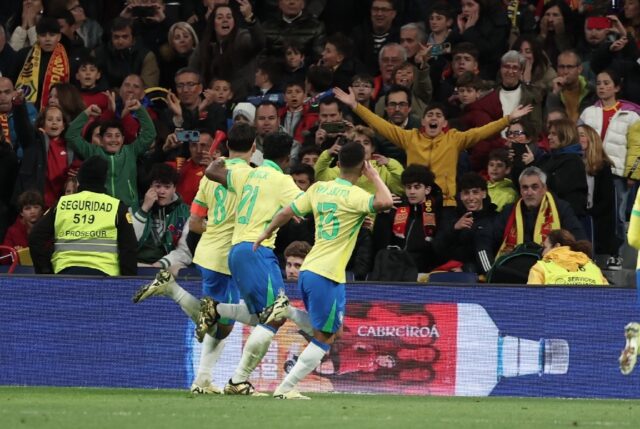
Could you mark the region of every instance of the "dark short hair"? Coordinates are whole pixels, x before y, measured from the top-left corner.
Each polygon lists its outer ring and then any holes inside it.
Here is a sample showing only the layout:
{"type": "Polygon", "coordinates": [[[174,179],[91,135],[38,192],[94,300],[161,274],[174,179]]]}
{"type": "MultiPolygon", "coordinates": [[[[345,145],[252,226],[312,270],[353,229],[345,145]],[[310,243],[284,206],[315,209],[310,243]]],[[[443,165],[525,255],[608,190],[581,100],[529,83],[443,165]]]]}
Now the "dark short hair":
{"type": "Polygon", "coordinates": [[[298,154],[298,158],[300,162],[304,156],[310,154],[315,154],[319,156],[320,155],[322,151],[321,150],[318,146],[314,145],[306,145],[301,148],[298,154]]]}
{"type": "Polygon", "coordinates": [[[360,81],[368,83],[373,87],[374,85],[374,79],[371,75],[367,74],[355,74],[351,80],[351,84],[355,83],[356,81],[360,81]]]}
{"type": "Polygon", "coordinates": [[[100,132],[99,134],[102,138],[106,132],[109,128],[115,128],[119,130],[124,137],[124,128],[121,122],[117,120],[106,120],[108,121],[104,121],[101,125],[100,132]]]}
{"type": "Polygon", "coordinates": [[[464,190],[478,188],[487,191],[487,183],[485,179],[476,172],[467,172],[459,179],[458,188],[459,193],[464,190]]]}
{"type": "Polygon", "coordinates": [[[55,11],[56,12],[52,15],[56,20],[63,19],[69,26],[74,25],[76,21],[73,15],[69,10],[60,8],[62,9],[60,9],[55,11]]]}
{"type": "Polygon", "coordinates": [[[423,114],[423,118],[429,111],[436,110],[440,110],[443,114],[446,120],[447,116],[447,110],[446,106],[442,103],[438,102],[430,102],[426,107],[423,114]]]}
{"type": "Polygon", "coordinates": [[[385,95],[385,107],[388,103],[389,95],[393,93],[403,92],[406,96],[409,104],[411,107],[412,101],[412,97],[411,90],[404,86],[402,85],[394,84],[393,83],[388,90],[385,95]]]}
{"type": "Polygon", "coordinates": [[[468,42],[462,42],[455,45],[452,50],[451,57],[455,57],[455,55],[464,53],[470,55],[477,61],[479,57],[479,51],[475,44],[468,42]]]}
{"type": "Polygon", "coordinates": [[[500,161],[504,163],[509,168],[512,164],[511,158],[509,156],[509,151],[505,148],[496,148],[490,152],[488,157],[488,161],[500,161]]]}
{"type": "Polygon", "coordinates": [[[325,66],[315,65],[311,65],[307,71],[306,76],[306,81],[312,86],[315,91],[320,92],[330,89],[333,82],[333,73],[331,69],[325,66]]]}
{"type": "Polygon", "coordinates": [[[78,69],[84,66],[86,66],[90,65],[96,67],[99,71],[100,69],[97,59],[92,55],[85,55],[80,58],[80,60],[78,64],[78,69]]]}
{"type": "Polygon", "coordinates": [[[50,33],[56,34],[60,34],[61,32],[60,24],[58,22],[56,18],[49,16],[42,16],[36,25],[36,33],[39,35],[50,33]]]}
{"type": "Polygon", "coordinates": [[[255,127],[247,123],[241,122],[236,122],[229,130],[227,136],[227,145],[229,149],[238,152],[247,152],[251,149],[256,137],[256,131],[255,127]]]}
{"type": "Polygon", "coordinates": [[[256,118],[257,116],[257,112],[261,107],[270,106],[274,108],[277,113],[278,111],[278,106],[274,103],[270,101],[266,100],[262,100],[256,107],[256,118]]]}
{"type": "Polygon", "coordinates": [[[351,57],[353,52],[353,44],[352,40],[341,33],[337,32],[326,38],[325,44],[331,44],[335,47],[337,51],[345,57],[345,59],[351,57]]]}
{"type": "Polygon", "coordinates": [[[270,82],[275,83],[279,82],[280,78],[282,74],[282,64],[274,59],[268,57],[260,59],[257,65],[257,69],[258,69],[268,76],[270,82]]]}
{"type": "Polygon", "coordinates": [[[284,253],[285,258],[292,257],[298,257],[304,259],[310,251],[312,247],[308,242],[304,241],[293,241],[285,248],[284,253]]]}
{"type": "Polygon", "coordinates": [[[263,145],[264,150],[263,152],[264,158],[275,162],[278,161],[283,160],[290,154],[293,143],[293,139],[289,134],[282,132],[268,133],[264,138],[263,145]]]}
{"type": "Polygon", "coordinates": [[[428,17],[433,13],[444,16],[448,19],[455,19],[455,14],[453,8],[447,3],[443,1],[439,1],[433,5],[428,13],[428,17]]]}
{"type": "Polygon", "coordinates": [[[432,186],[435,182],[435,176],[433,172],[427,166],[419,164],[411,164],[401,173],[401,183],[406,186],[406,185],[414,183],[420,183],[426,186],[432,186]]]}
{"type": "Polygon", "coordinates": [[[319,106],[323,106],[321,105],[327,106],[335,104],[337,105],[339,111],[341,111],[341,104],[338,99],[333,96],[323,97],[319,102],[319,106]]]}
{"type": "Polygon", "coordinates": [[[306,175],[309,179],[310,183],[311,183],[315,182],[315,172],[314,168],[306,164],[301,164],[299,163],[290,169],[290,175],[306,175]]]}
{"type": "Polygon", "coordinates": [[[43,208],[45,207],[44,199],[42,194],[39,191],[30,189],[23,192],[18,196],[17,201],[17,206],[19,211],[22,211],[23,208],[28,205],[39,206],[43,208]]]}
{"type": "Polygon", "coordinates": [[[110,30],[113,34],[114,31],[121,31],[127,28],[131,28],[132,34],[134,33],[134,29],[133,22],[131,19],[118,16],[112,22],[111,27],[110,25],[110,30]]]}
{"type": "Polygon", "coordinates": [[[96,128],[101,127],[102,127],[103,123],[103,122],[99,120],[95,120],[91,122],[89,122],[86,126],[84,130],[83,137],[85,141],[91,142],[93,133],[96,128]]]}
{"type": "Polygon", "coordinates": [[[148,181],[150,184],[156,181],[162,184],[172,184],[174,185],[178,183],[179,176],[175,168],[167,164],[163,163],[156,163],[151,167],[148,178],[148,181]]]}
{"type": "Polygon", "coordinates": [[[339,158],[340,166],[347,169],[356,167],[362,163],[365,158],[365,154],[363,146],[361,144],[353,142],[348,142],[341,148],[338,156],[339,158]]]}
{"type": "Polygon", "coordinates": [[[285,91],[291,87],[296,86],[300,87],[303,91],[305,90],[305,86],[304,82],[298,79],[292,79],[294,80],[289,80],[285,83],[284,87],[285,91]]]}
{"type": "Polygon", "coordinates": [[[466,71],[460,75],[456,81],[456,86],[459,87],[472,88],[478,90],[482,89],[484,87],[484,83],[480,77],[472,72],[466,71]]]}
{"type": "Polygon", "coordinates": [[[180,68],[175,74],[174,77],[174,81],[179,76],[183,74],[187,74],[187,73],[196,75],[199,83],[204,85],[201,73],[196,69],[188,67],[182,67],[184,68],[180,68]]]}

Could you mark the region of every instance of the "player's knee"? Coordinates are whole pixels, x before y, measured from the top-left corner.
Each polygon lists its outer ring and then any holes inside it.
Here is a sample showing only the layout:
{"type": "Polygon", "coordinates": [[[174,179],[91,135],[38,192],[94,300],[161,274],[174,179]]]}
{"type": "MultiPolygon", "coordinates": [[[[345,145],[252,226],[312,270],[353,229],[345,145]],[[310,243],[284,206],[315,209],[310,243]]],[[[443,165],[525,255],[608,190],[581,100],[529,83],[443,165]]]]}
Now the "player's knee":
{"type": "Polygon", "coordinates": [[[233,329],[233,325],[219,324],[218,324],[216,333],[214,337],[220,340],[224,339],[229,336],[233,329]]]}
{"type": "Polygon", "coordinates": [[[334,343],[336,339],[336,334],[338,333],[332,333],[314,330],[314,338],[319,341],[325,344],[330,345],[334,343]]]}

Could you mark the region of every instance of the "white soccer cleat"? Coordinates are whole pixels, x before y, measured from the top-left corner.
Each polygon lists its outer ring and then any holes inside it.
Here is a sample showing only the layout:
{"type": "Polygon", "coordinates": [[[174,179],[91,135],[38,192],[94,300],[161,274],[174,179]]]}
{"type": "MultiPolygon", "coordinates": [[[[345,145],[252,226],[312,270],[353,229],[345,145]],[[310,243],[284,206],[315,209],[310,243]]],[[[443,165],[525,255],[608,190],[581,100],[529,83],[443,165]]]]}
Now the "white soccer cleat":
{"type": "Polygon", "coordinates": [[[280,393],[277,389],[272,396],[276,399],[297,400],[310,400],[311,398],[307,396],[303,395],[298,391],[294,389],[288,392],[282,393],[280,393]]]}
{"type": "Polygon", "coordinates": [[[638,338],[640,334],[640,324],[633,322],[625,325],[625,334],[626,342],[625,347],[620,356],[619,359],[621,373],[624,375],[629,375],[633,370],[637,361],[638,347],[638,338]]]}
{"type": "Polygon", "coordinates": [[[200,395],[213,394],[219,395],[223,394],[223,391],[213,384],[212,384],[210,380],[206,380],[202,382],[195,381],[191,386],[190,390],[192,394],[200,395]]]}
{"type": "Polygon", "coordinates": [[[286,313],[289,306],[289,300],[284,291],[281,289],[272,305],[264,309],[259,315],[259,322],[262,324],[268,324],[273,321],[278,322],[286,318],[286,313]]]}
{"type": "Polygon", "coordinates": [[[132,299],[134,303],[137,303],[144,300],[149,297],[153,296],[168,295],[169,288],[171,284],[175,284],[175,280],[172,274],[166,270],[160,270],[156,275],[152,282],[144,285],[136,292],[132,299]]]}

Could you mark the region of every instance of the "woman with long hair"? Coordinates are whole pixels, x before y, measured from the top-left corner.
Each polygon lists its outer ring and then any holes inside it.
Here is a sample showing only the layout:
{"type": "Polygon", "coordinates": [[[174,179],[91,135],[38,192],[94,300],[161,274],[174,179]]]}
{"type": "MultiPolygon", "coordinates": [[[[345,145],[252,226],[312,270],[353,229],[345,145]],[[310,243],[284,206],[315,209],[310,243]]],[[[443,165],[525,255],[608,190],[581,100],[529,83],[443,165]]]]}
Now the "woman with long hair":
{"type": "Polygon", "coordinates": [[[77,87],[69,83],[55,83],[51,88],[48,100],[48,106],[58,107],[63,113],[66,123],[70,123],[75,118],[86,109],[80,92],[77,87]]]}
{"type": "MultiPolygon", "coordinates": [[[[586,108],[580,116],[579,122],[591,126],[600,136],[603,142],[604,151],[612,162],[612,169],[616,200],[616,211],[617,215],[616,234],[622,244],[625,240],[625,228],[627,205],[630,191],[640,176],[640,166],[637,161],[640,156],[640,106],[624,100],[619,100],[618,96],[621,86],[621,80],[617,73],[612,70],[608,69],[597,74],[596,81],[596,91],[598,99],[594,105],[586,108]]],[[[609,264],[609,269],[620,269],[623,261],[615,253],[616,259],[609,264]]]]}
{"type": "Polygon", "coordinates": [[[232,10],[228,5],[216,5],[210,15],[199,48],[195,51],[190,60],[190,66],[200,71],[204,81],[209,82],[215,77],[231,81],[233,92],[237,99],[244,98],[253,85],[257,53],[261,52],[265,45],[265,37],[261,25],[254,15],[249,1],[243,1],[240,10],[245,21],[244,26],[247,28],[240,28],[234,17],[232,10]]]}
{"type": "Polygon", "coordinates": [[[570,119],[562,119],[551,122],[548,136],[550,151],[535,164],[547,174],[547,188],[560,198],[568,202],[577,216],[585,216],[587,206],[587,186],[585,166],[582,160],[582,149],[580,145],[575,124],[570,119]]]}
{"type": "Polygon", "coordinates": [[[590,258],[592,249],[590,241],[584,240],[576,241],[575,237],[568,231],[563,229],[557,229],[551,231],[543,243],[542,259],[537,262],[530,270],[527,284],[540,285],[571,285],[582,286],[589,285],[593,286],[609,284],[599,268],[590,258]]]}
{"type": "Polygon", "coordinates": [[[586,167],[588,189],[587,212],[593,219],[594,243],[595,254],[607,254],[612,258],[618,254],[618,248],[622,243],[615,235],[615,193],[611,168],[613,164],[604,150],[601,138],[593,128],[586,124],[578,125],[579,141],[584,153],[583,158],[586,167]]]}
{"type": "Polygon", "coordinates": [[[639,47],[640,47],[640,0],[624,0],[622,15],[622,19],[623,23],[632,34],[634,37],[639,47]]]}
{"type": "Polygon", "coordinates": [[[160,86],[167,88],[173,88],[175,84],[174,79],[176,72],[180,69],[188,66],[190,56],[197,50],[199,41],[198,37],[191,25],[185,22],[176,22],[170,27],[168,32],[167,43],[160,47],[159,53],[160,77],[160,86]]]}
{"type": "Polygon", "coordinates": [[[558,55],[565,50],[575,48],[574,25],[574,15],[570,8],[564,0],[552,0],[545,4],[542,12],[542,16],[539,21],[539,37],[541,40],[544,51],[555,69],[557,60],[558,55]]]}
{"type": "Polygon", "coordinates": [[[512,49],[516,50],[522,54],[526,60],[522,78],[524,83],[533,85],[547,91],[552,90],[552,81],[557,75],[549,59],[544,51],[540,42],[534,35],[521,35],[514,43],[512,49]]]}

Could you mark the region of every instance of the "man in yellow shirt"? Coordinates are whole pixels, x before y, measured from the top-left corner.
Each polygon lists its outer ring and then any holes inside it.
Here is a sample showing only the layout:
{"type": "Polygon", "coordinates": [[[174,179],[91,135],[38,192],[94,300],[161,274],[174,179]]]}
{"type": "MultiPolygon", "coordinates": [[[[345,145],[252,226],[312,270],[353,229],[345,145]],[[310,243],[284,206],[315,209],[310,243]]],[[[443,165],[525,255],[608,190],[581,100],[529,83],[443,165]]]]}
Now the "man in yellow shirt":
{"type": "MultiPolygon", "coordinates": [[[[640,323],[632,322],[625,326],[625,336],[626,342],[625,347],[619,358],[620,368],[622,374],[629,375],[634,369],[639,351],[640,323]]],[[[640,250],[640,192],[637,192],[633,208],[631,214],[629,227],[627,237],[629,244],[635,248],[640,250]]],[[[638,301],[640,304],[640,258],[639,256],[636,271],[636,287],[638,291],[638,301]]]]}
{"type": "Polygon", "coordinates": [[[313,327],[313,338],[299,357],[295,365],[273,394],[276,399],[310,399],[295,390],[296,384],[317,367],[335,339],[336,334],[342,325],[346,305],[345,286],[345,270],[356,242],[357,234],[368,214],[391,208],[393,201],[391,193],[374,168],[365,159],[364,148],[359,143],[351,142],[343,146],[339,153],[340,177],[330,182],[317,182],[302,195],[276,215],[271,223],[255,242],[254,248],[258,248],[263,241],[269,242],[274,231],[294,217],[313,212],[316,228],[316,241],[301,268],[298,284],[313,327]],[[375,186],[375,195],[370,194],[355,185],[362,174],[375,186]]]}

